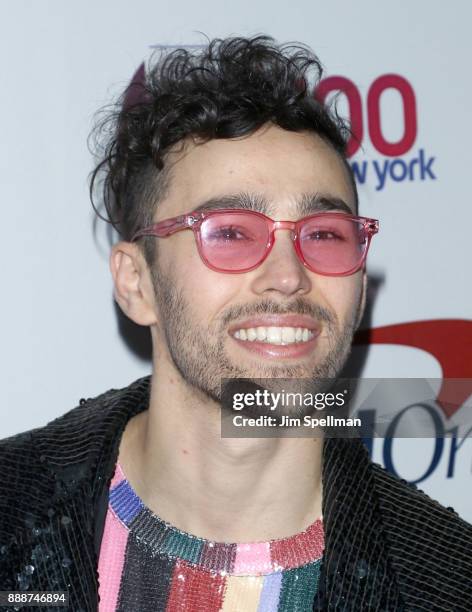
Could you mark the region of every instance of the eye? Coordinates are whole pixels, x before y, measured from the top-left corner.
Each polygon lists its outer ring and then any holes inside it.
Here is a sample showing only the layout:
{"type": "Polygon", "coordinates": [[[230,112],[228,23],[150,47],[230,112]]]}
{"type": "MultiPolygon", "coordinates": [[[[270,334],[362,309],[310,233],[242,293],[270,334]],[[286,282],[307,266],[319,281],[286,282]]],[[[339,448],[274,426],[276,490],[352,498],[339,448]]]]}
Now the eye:
{"type": "Polygon", "coordinates": [[[344,241],[345,238],[337,232],[329,230],[315,230],[304,236],[305,240],[307,238],[314,241],[344,241]]]}
{"type": "Polygon", "coordinates": [[[220,241],[225,241],[230,242],[235,241],[250,240],[251,238],[243,228],[239,228],[235,226],[226,226],[213,229],[207,236],[207,239],[211,240],[220,241]]]}

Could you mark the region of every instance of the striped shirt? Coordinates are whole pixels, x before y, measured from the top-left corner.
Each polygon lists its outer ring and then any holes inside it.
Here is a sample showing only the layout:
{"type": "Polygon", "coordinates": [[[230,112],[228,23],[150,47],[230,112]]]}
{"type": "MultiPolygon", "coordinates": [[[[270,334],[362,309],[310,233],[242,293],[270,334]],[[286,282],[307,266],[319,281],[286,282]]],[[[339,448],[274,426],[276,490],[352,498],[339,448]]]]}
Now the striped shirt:
{"type": "Polygon", "coordinates": [[[219,543],[194,536],[180,530],[159,518],[143,503],[126,478],[118,461],[109,490],[109,501],[99,559],[99,612],[138,611],[143,612],[280,612],[312,610],[317,589],[324,544],[323,522],[319,518],[303,532],[286,538],[261,542],[239,543],[219,543]]]}

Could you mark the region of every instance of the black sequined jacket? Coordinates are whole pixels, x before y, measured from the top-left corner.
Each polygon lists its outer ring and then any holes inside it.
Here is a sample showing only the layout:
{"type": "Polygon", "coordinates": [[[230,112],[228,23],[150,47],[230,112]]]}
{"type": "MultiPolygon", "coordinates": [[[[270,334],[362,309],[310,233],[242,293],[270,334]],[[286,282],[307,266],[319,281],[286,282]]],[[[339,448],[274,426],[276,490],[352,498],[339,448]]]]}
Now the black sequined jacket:
{"type": "MultiPolygon", "coordinates": [[[[108,489],[114,470],[122,433],[129,419],[149,406],[150,377],[145,377],[120,390],[111,390],[95,398],[80,401],[80,405],[47,425],[0,440],[0,590],[69,591],[71,612],[96,611],[98,607],[98,557],[108,502],[108,489]]],[[[314,610],[337,610],[345,612],[384,611],[472,611],[472,526],[421,492],[394,477],[372,462],[361,440],[327,439],[324,444],[323,471],[323,512],[325,531],[325,551],[314,610]]]]}

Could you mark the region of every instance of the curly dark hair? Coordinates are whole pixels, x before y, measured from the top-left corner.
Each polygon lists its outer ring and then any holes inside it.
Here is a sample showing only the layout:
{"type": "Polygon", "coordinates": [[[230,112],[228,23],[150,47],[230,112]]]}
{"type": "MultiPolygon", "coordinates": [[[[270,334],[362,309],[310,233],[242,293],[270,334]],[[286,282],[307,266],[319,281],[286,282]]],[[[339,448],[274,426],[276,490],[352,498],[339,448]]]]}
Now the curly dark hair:
{"type": "MultiPolygon", "coordinates": [[[[190,135],[203,142],[213,139],[227,139],[248,135],[270,122],[288,131],[312,131],[332,146],[344,162],[352,184],[357,206],[357,191],[351,169],[346,158],[346,144],[350,134],[346,123],[334,112],[317,100],[313,93],[323,71],[320,61],[310,49],[300,44],[277,45],[272,37],[260,35],[250,38],[236,37],[209,41],[208,45],[196,52],[181,48],[162,54],[149,68],[141,83],[134,82],[123,94],[104,120],[99,122],[92,133],[101,148],[100,161],[91,174],[90,195],[94,209],[99,216],[112,224],[124,240],[129,240],[138,229],[152,222],[156,206],[166,190],[167,178],[165,160],[169,148],[190,135]],[[106,218],[99,213],[94,194],[98,191],[106,211],[106,218]]],[[[155,239],[147,237],[141,242],[146,260],[149,266],[155,257],[155,239]]]]}

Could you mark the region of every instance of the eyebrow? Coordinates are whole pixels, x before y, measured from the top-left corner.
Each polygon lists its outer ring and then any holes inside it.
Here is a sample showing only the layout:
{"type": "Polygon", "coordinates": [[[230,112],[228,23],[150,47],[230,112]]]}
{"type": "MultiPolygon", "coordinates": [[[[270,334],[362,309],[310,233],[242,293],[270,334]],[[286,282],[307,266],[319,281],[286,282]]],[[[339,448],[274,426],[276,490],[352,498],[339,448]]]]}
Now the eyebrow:
{"type": "Polygon", "coordinates": [[[209,199],[193,209],[194,212],[198,212],[222,209],[242,209],[260,212],[267,215],[271,212],[270,207],[266,199],[260,195],[242,192],[241,193],[219,196],[209,199]]]}
{"type": "Polygon", "coordinates": [[[303,217],[316,212],[333,211],[340,211],[352,215],[356,213],[351,208],[343,199],[327,194],[304,194],[298,204],[299,212],[303,217]]]}
{"type": "MultiPolygon", "coordinates": [[[[193,212],[199,212],[223,209],[241,209],[259,212],[269,216],[274,214],[273,208],[263,195],[244,192],[241,193],[218,196],[207,200],[193,209],[193,212]]],[[[327,194],[312,193],[314,194],[303,194],[300,199],[296,202],[296,208],[300,216],[307,216],[318,212],[335,211],[343,212],[352,215],[356,213],[351,208],[343,199],[327,194]]]]}

